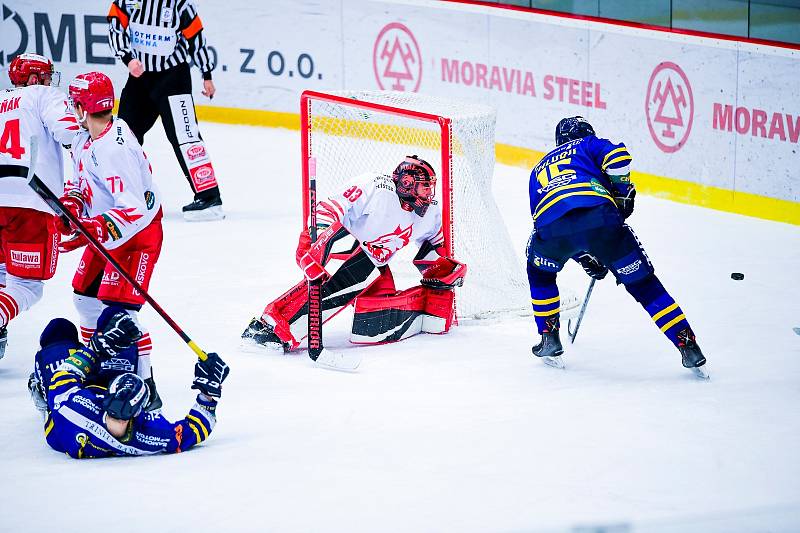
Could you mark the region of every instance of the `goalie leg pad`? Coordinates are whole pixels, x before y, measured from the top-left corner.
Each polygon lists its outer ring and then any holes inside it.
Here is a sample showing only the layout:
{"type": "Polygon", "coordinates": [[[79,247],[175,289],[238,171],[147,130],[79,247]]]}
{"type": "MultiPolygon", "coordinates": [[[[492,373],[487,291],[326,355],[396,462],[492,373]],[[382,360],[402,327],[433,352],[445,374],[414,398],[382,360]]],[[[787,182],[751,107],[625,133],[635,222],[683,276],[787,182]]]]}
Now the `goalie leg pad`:
{"type": "Polygon", "coordinates": [[[399,341],[422,332],[439,334],[446,333],[452,324],[453,316],[452,310],[454,294],[451,290],[435,290],[418,286],[393,294],[363,294],[356,299],[351,339],[354,344],[380,344],[399,341]]]}

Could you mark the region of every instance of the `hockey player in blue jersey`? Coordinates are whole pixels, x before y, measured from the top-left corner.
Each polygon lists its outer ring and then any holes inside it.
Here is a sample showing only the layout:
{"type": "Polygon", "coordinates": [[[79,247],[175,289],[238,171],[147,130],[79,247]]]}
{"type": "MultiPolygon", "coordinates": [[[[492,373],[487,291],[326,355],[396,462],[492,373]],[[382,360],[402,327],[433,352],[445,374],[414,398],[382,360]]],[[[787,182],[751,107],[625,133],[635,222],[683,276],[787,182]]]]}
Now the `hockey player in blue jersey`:
{"type": "Polygon", "coordinates": [[[37,388],[34,378],[41,379],[39,386],[46,396],[44,431],[47,443],[54,449],[75,458],[148,455],[159,453],[177,453],[188,449],[208,438],[216,422],[215,412],[222,385],[230,370],[217,354],[209,353],[207,359],[196,363],[192,388],[200,391],[194,405],[185,418],[173,423],[162,416],[159,410],[148,412],[144,410],[149,400],[149,390],[142,378],[132,372],[103,368],[103,363],[116,359],[121,367],[125,366],[122,356],[142,335],[129,315],[120,308],[109,318],[103,328],[96,331],[87,347],[77,342],[77,330],[72,323],[64,319],[54,319],[45,329],[40,340],[41,349],[37,356],[37,370],[29,385],[35,402],[37,388]],[[63,359],[54,371],[46,361],[55,361],[63,359]],[[99,384],[104,370],[111,383],[99,384]]]}
{"type": "Polygon", "coordinates": [[[578,262],[590,276],[598,280],[604,278],[610,269],[615,277],[651,316],[657,326],[680,351],[683,366],[692,370],[700,377],[708,377],[703,366],[706,362],[684,313],[656,276],[652,265],[631,228],[623,222],[633,211],[636,192],[630,177],[631,156],[623,143],[616,144],[596,136],[592,127],[582,116],[561,119],[556,128],[555,137],[557,147],[543,157],[533,170],[530,177],[530,205],[534,226],[527,250],[527,269],[534,314],[541,341],[532,348],[533,354],[553,366],[563,367],[559,315],[560,299],[555,277],[570,257],[578,262]]]}

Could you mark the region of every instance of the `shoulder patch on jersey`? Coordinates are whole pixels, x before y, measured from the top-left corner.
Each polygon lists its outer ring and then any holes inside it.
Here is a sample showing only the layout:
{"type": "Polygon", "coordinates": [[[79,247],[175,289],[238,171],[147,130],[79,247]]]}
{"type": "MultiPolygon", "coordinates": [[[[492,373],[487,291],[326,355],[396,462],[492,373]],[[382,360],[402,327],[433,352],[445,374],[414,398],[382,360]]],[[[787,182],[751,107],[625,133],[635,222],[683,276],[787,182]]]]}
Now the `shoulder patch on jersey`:
{"type": "Polygon", "coordinates": [[[151,190],[147,190],[144,194],[145,204],[146,202],[146,207],[148,210],[152,210],[155,204],[155,195],[151,190]]]}

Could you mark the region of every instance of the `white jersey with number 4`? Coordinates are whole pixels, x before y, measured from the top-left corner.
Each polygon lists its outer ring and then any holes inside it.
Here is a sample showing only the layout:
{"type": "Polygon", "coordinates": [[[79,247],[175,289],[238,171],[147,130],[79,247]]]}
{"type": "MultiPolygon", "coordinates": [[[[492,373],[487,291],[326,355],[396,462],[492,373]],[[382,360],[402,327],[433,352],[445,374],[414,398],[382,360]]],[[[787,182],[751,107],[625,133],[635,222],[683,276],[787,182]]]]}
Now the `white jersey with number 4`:
{"type": "Polygon", "coordinates": [[[38,140],[38,156],[34,168],[35,174],[59,197],[64,191],[64,169],[62,145],[69,145],[79,127],[75,118],[68,106],[65,95],[54,87],[35,85],[0,91],[0,206],[29,208],[48,213],[53,212],[28,185],[23,177],[12,177],[14,173],[27,172],[31,159],[30,141],[35,136],[38,140]]]}
{"type": "Polygon", "coordinates": [[[151,222],[161,208],[160,194],[153,182],[151,167],[140,145],[126,123],[114,116],[98,139],[92,140],[88,132],[82,131],[74,139],[72,152],[74,176],[67,184],[67,190],[79,190],[85,201],[84,216],[93,217],[102,216],[109,231],[109,238],[105,243],[106,248],[114,249],[122,245],[151,222]]]}
{"type": "Polygon", "coordinates": [[[360,243],[362,248],[376,266],[382,266],[388,263],[396,252],[412,242],[419,247],[427,240],[437,248],[443,243],[441,206],[437,205],[430,205],[424,217],[418,216],[415,212],[406,210],[402,207],[391,176],[368,173],[353,178],[350,185],[341,193],[319,203],[317,209],[318,223],[329,224],[338,220],[360,243]]]}

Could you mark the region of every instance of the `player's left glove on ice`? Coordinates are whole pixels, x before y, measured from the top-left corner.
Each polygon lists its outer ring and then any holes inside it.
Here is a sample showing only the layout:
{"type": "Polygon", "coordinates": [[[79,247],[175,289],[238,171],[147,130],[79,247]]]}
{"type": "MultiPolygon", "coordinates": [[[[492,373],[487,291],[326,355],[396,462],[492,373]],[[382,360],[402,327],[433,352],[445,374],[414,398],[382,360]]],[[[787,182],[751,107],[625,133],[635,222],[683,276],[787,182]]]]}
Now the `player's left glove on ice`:
{"type": "MultiPolygon", "coordinates": [[[[116,311],[112,308],[109,308],[104,311],[105,314],[113,314],[103,328],[95,332],[89,342],[89,346],[101,357],[114,357],[131,346],[142,337],[142,333],[131,316],[126,311],[122,310],[116,311]]],[[[102,323],[105,317],[102,314],[98,322],[102,323]]]]}
{"type": "Polygon", "coordinates": [[[221,396],[221,387],[223,382],[227,377],[230,371],[227,365],[218,354],[212,352],[207,354],[207,358],[205,361],[198,359],[194,371],[195,376],[191,388],[199,390],[203,394],[209,397],[218,398],[221,396]]]}
{"type": "Polygon", "coordinates": [[[604,265],[595,257],[587,253],[582,253],[575,256],[574,258],[583,268],[590,277],[597,280],[603,279],[608,274],[608,268],[604,265]]]}
{"type": "Polygon", "coordinates": [[[422,273],[423,277],[420,282],[422,286],[438,290],[454,289],[454,287],[463,285],[463,279],[467,270],[467,265],[457,261],[448,257],[440,257],[429,267],[422,273]]]}

